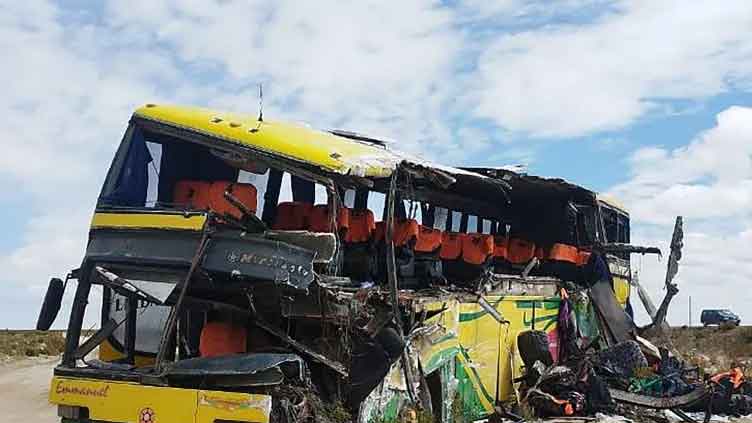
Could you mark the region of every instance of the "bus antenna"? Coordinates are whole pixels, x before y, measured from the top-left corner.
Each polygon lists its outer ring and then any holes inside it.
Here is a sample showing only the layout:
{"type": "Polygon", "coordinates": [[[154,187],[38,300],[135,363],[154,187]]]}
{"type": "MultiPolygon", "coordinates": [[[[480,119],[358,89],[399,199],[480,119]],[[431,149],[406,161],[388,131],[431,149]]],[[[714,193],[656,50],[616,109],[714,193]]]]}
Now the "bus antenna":
{"type": "Polygon", "coordinates": [[[261,82],[259,85],[259,111],[258,122],[263,122],[263,85],[261,82]]]}

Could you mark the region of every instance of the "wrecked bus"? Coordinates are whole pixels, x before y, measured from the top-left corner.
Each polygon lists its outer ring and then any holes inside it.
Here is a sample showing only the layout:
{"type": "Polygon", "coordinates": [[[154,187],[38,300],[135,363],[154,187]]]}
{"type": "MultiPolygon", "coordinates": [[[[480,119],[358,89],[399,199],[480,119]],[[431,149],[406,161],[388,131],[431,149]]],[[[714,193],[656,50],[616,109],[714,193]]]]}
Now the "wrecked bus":
{"type": "Polygon", "coordinates": [[[64,280],[52,279],[37,325],[47,330],[56,317],[66,283],[76,280],[63,360],[54,370],[49,397],[64,422],[182,422],[417,421],[423,417],[443,422],[471,421],[491,415],[497,405],[516,400],[515,383],[528,356],[538,354],[534,335],[547,337],[545,354],[556,359],[564,347],[558,332],[561,298],[572,283],[589,284],[601,279],[604,262],[614,270],[602,302],[584,300],[575,304],[580,327],[593,340],[619,337],[619,327],[600,333],[592,307],[612,312],[628,304],[629,253],[606,251],[605,244],[629,242],[629,215],[584,188],[556,179],[539,178],[504,169],[444,167],[394,151],[387,142],[344,131],[317,131],[306,126],[196,108],[148,104],[134,112],[105,179],[91,223],[87,247],[81,265],[64,280]],[[101,323],[93,335],[83,331],[87,313],[101,323]],[[94,300],[101,291],[101,306],[94,300]]]}

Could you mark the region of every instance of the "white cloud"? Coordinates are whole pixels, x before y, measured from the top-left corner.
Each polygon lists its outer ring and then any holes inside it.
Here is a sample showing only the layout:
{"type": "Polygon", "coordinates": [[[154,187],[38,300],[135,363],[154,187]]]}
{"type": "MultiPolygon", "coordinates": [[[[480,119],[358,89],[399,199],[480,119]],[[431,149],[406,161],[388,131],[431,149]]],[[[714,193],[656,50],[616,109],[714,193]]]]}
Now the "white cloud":
{"type": "Polygon", "coordinates": [[[41,298],[44,293],[44,289],[49,278],[55,276],[60,277],[80,264],[86,243],[87,233],[86,228],[90,220],[90,213],[74,205],[57,208],[56,214],[45,215],[31,218],[27,223],[27,229],[23,236],[22,245],[7,256],[0,257],[0,268],[9,269],[18,280],[28,283],[20,288],[41,298]]]}
{"type": "Polygon", "coordinates": [[[17,2],[0,7],[0,48],[3,65],[0,69],[0,77],[5,82],[0,107],[0,125],[5,131],[0,140],[0,194],[5,198],[24,198],[23,205],[8,212],[4,224],[18,234],[12,248],[0,256],[0,265],[3,269],[2,288],[4,295],[17,299],[0,312],[0,320],[13,327],[32,327],[47,282],[51,276],[62,276],[80,264],[86,244],[88,224],[101,182],[132,110],[138,105],[166,96],[162,86],[179,73],[169,60],[165,60],[155,51],[145,51],[129,48],[116,34],[83,22],[65,22],[61,9],[48,2],[17,2]]]}
{"type": "Polygon", "coordinates": [[[410,144],[405,147],[414,151],[429,146],[438,146],[437,140],[449,140],[450,130],[440,117],[447,103],[453,100],[453,86],[446,83],[455,71],[453,60],[460,50],[462,39],[454,28],[451,10],[429,0],[400,3],[399,7],[389,3],[376,1],[344,3],[334,1],[257,3],[231,1],[215,3],[211,6],[178,0],[163,3],[157,8],[149,1],[111,3],[107,15],[113,25],[142,33],[145,39],[171,46],[182,61],[216,64],[226,71],[231,83],[212,100],[213,104],[236,109],[255,109],[257,94],[255,83],[263,80],[270,113],[277,112],[319,126],[339,126],[364,132],[375,131],[410,144]]]}
{"type": "Polygon", "coordinates": [[[497,38],[482,54],[478,62],[479,76],[475,94],[478,99],[477,113],[494,120],[507,129],[529,133],[535,136],[574,136],[624,127],[657,107],[661,99],[701,99],[727,91],[738,81],[748,80],[752,72],[752,4],[745,0],[710,3],[631,1],[620,2],[614,11],[603,14],[592,23],[584,25],[549,25],[497,38]]]}
{"type": "MultiPolygon", "coordinates": [[[[685,145],[671,150],[656,146],[640,148],[628,158],[633,173],[628,181],[612,188],[610,194],[623,201],[632,214],[635,243],[661,246],[664,252],[668,252],[673,220],[677,214],[685,217],[685,247],[677,280],[682,291],[671,307],[669,316],[674,323],[683,324],[688,320],[687,298],[692,295],[695,324],[702,308],[730,307],[743,315],[752,297],[747,285],[752,278],[752,255],[748,252],[752,241],[752,108],[734,106],[718,114],[716,126],[702,133],[685,145]]],[[[659,303],[664,294],[662,290],[666,263],[657,263],[651,257],[635,261],[637,269],[645,265],[642,281],[651,292],[655,302],[659,303]]]]}
{"type": "Polygon", "coordinates": [[[656,146],[644,147],[637,150],[628,160],[633,172],[630,180],[611,189],[611,193],[629,206],[634,218],[640,221],[655,224],[670,223],[672,216],[682,214],[690,219],[749,219],[752,214],[752,108],[740,107],[731,107],[718,115],[715,127],[703,133],[686,145],[672,150],[656,146]]]}

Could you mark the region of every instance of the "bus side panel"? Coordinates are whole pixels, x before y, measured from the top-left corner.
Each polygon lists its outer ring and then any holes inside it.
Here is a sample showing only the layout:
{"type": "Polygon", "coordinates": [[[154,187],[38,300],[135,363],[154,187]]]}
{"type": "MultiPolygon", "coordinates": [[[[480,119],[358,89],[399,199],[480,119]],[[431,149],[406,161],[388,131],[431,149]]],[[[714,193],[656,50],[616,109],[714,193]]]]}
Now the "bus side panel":
{"type": "Polygon", "coordinates": [[[271,396],[264,395],[151,386],[146,386],[131,382],[121,382],[61,377],[54,377],[51,384],[49,399],[51,403],[59,405],[84,407],[88,409],[89,419],[104,422],[152,422],[213,423],[218,420],[242,422],[269,423],[272,401],[271,396]]]}
{"type": "MultiPolygon", "coordinates": [[[[486,298],[510,324],[501,324],[475,302],[458,303],[449,301],[443,304],[444,312],[433,317],[428,323],[434,323],[441,329],[424,336],[417,336],[410,346],[419,355],[424,374],[440,373],[442,414],[443,421],[470,421],[483,418],[492,413],[496,400],[507,401],[514,398],[513,379],[521,374],[521,362],[516,345],[517,335],[523,331],[533,329],[548,332],[554,355],[557,347],[557,323],[560,301],[559,297],[529,296],[487,296],[486,298]]],[[[408,404],[407,391],[400,364],[396,362],[385,379],[366,399],[360,411],[359,422],[378,421],[382,422],[400,421],[408,404]]],[[[424,304],[425,308],[432,309],[434,305],[424,304]]]]}
{"type": "Polygon", "coordinates": [[[145,386],[134,383],[72,378],[54,377],[51,383],[49,399],[52,404],[84,407],[88,409],[90,420],[109,422],[131,422],[144,421],[141,414],[148,414],[153,417],[152,421],[194,422],[197,399],[196,390],[149,386],[145,386]]]}
{"type": "Polygon", "coordinates": [[[625,278],[617,276],[613,276],[613,285],[616,299],[622,308],[626,308],[627,303],[630,296],[631,287],[629,283],[625,278]]]}
{"type": "Polygon", "coordinates": [[[476,303],[463,303],[460,316],[460,341],[462,353],[458,358],[457,375],[465,411],[470,415],[491,413],[496,399],[506,402],[514,397],[514,391],[512,380],[521,373],[518,355],[516,351],[516,338],[520,332],[531,329],[548,332],[554,355],[557,347],[556,326],[560,301],[559,297],[503,296],[488,296],[487,301],[492,304],[510,324],[500,324],[476,303]]]}

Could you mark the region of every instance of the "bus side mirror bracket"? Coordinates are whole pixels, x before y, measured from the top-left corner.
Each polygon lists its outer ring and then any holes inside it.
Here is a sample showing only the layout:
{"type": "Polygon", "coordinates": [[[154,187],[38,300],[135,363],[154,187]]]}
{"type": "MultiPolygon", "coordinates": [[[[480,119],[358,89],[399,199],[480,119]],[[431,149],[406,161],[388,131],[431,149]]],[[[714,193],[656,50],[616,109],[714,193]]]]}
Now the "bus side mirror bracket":
{"type": "Polygon", "coordinates": [[[61,305],[65,288],[65,284],[60,278],[52,278],[49,283],[39,315],[36,327],[36,329],[44,331],[49,330],[58,315],[61,305]]]}

